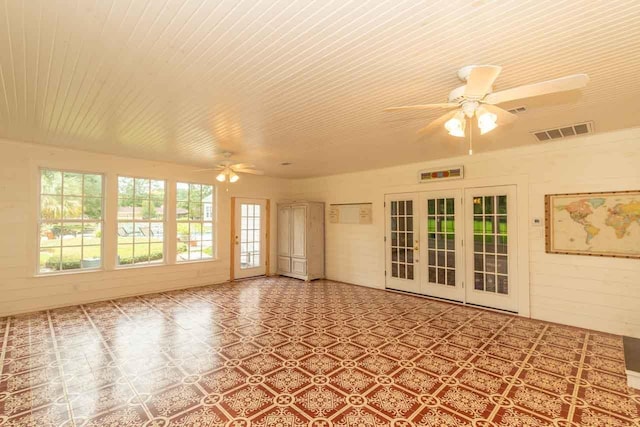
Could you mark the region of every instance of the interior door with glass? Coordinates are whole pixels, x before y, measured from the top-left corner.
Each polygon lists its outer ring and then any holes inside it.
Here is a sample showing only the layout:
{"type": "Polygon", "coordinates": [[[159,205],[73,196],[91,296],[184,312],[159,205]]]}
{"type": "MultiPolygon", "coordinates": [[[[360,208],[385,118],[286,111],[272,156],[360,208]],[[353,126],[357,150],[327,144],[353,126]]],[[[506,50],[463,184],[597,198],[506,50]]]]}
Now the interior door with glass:
{"type": "Polygon", "coordinates": [[[266,275],[266,260],[265,256],[266,252],[266,200],[260,199],[253,199],[235,198],[235,225],[234,266],[234,274],[235,278],[243,278],[262,275],[266,275]]]}
{"type": "Polygon", "coordinates": [[[463,253],[462,248],[463,229],[462,224],[463,213],[461,208],[462,190],[446,190],[434,192],[421,193],[420,200],[420,247],[423,254],[420,273],[421,280],[420,293],[431,296],[464,302],[464,295],[463,253]]]}
{"type": "Polygon", "coordinates": [[[466,299],[467,303],[516,312],[518,311],[516,279],[517,275],[516,248],[516,193],[515,186],[501,186],[499,187],[473,188],[465,190],[466,212],[466,238],[467,276],[466,299]]]}
{"type": "Polygon", "coordinates": [[[420,284],[418,271],[419,255],[419,229],[417,224],[418,214],[418,194],[394,194],[385,196],[386,238],[386,288],[416,293],[420,293],[420,284]]]}

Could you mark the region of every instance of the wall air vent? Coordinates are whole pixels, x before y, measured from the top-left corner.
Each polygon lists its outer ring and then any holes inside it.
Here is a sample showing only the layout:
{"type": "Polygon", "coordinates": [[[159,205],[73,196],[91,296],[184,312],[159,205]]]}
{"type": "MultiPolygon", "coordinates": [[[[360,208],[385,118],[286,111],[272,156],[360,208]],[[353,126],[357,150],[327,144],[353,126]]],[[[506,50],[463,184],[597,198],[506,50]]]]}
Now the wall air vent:
{"type": "Polygon", "coordinates": [[[418,183],[432,182],[438,180],[461,179],[463,178],[463,166],[457,166],[446,169],[434,170],[422,170],[418,172],[418,183]]]}
{"type": "Polygon", "coordinates": [[[530,133],[540,142],[577,136],[586,134],[590,134],[594,132],[593,122],[589,121],[589,122],[580,123],[562,127],[544,130],[534,131],[530,133]]]}
{"type": "Polygon", "coordinates": [[[527,110],[525,106],[519,106],[521,107],[516,107],[508,110],[508,112],[512,113],[513,114],[520,114],[526,112],[527,110]]]}

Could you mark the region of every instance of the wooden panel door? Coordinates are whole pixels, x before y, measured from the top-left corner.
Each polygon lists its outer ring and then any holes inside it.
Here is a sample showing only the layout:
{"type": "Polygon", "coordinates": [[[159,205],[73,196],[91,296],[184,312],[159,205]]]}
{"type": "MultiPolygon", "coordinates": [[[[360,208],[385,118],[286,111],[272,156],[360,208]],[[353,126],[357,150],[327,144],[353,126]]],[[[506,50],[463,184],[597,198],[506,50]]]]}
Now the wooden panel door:
{"type": "Polygon", "coordinates": [[[291,206],[279,206],[278,209],[278,255],[286,257],[290,256],[291,240],[291,206]]]}
{"type": "Polygon", "coordinates": [[[306,254],[307,208],[307,206],[297,205],[291,206],[291,257],[300,258],[305,258],[306,254]]]}

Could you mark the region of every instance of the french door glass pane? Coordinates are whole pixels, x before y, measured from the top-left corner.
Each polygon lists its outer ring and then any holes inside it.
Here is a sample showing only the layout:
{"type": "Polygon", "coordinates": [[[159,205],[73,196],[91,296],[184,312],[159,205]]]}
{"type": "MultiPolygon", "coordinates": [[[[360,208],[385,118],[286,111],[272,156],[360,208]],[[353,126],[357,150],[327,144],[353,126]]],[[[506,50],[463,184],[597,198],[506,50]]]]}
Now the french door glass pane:
{"type": "Polygon", "coordinates": [[[508,277],[508,257],[507,234],[508,230],[507,211],[507,195],[492,196],[474,197],[473,202],[473,209],[474,215],[473,220],[474,240],[473,244],[474,254],[474,289],[480,291],[503,294],[509,294],[508,277]]]}
{"type": "Polygon", "coordinates": [[[427,256],[428,280],[430,283],[448,286],[455,286],[455,202],[454,198],[436,198],[427,200],[427,242],[428,258],[427,256]]]}
{"type": "Polygon", "coordinates": [[[412,280],[414,279],[414,260],[413,245],[414,235],[413,200],[400,200],[398,201],[391,201],[391,266],[391,277],[412,280]]]}
{"type": "Polygon", "coordinates": [[[246,204],[242,203],[241,208],[240,253],[240,268],[245,269],[259,267],[261,262],[260,243],[261,219],[260,204],[246,204]]]}

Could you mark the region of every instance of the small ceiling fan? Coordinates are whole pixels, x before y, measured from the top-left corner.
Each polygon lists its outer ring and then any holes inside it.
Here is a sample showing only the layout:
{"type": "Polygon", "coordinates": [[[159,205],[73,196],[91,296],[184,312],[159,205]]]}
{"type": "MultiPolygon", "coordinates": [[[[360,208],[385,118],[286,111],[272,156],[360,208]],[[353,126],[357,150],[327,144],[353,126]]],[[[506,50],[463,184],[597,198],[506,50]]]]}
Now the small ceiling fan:
{"type": "Polygon", "coordinates": [[[451,136],[465,137],[466,119],[477,118],[481,134],[489,132],[494,129],[500,124],[507,124],[515,120],[517,116],[495,105],[519,99],[539,96],[553,93],[579,89],[587,85],[589,78],[586,74],[577,74],[555,79],[521,86],[497,92],[492,92],[492,86],[501,71],[502,67],[493,65],[472,65],[461,68],[458,72],[458,77],[467,84],[450,91],[447,103],[417,105],[388,108],[384,111],[443,109],[456,109],[438,118],[422,129],[417,133],[425,135],[439,129],[442,124],[451,136]]]}
{"type": "Polygon", "coordinates": [[[220,171],[216,177],[216,181],[223,182],[228,181],[235,184],[239,179],[238,173],[244,173],[256,175],[264,175],[263,171],[255,169],[255,165],[247,163],[234,163],[230,159],[232,153],[226,151],[223,155],[225,160],[220,163],[213,168],[196,170],[196,172],[205,171],[220,171]]]}

